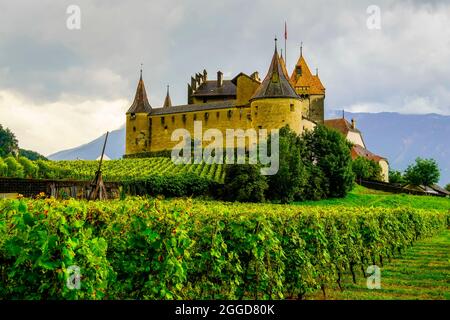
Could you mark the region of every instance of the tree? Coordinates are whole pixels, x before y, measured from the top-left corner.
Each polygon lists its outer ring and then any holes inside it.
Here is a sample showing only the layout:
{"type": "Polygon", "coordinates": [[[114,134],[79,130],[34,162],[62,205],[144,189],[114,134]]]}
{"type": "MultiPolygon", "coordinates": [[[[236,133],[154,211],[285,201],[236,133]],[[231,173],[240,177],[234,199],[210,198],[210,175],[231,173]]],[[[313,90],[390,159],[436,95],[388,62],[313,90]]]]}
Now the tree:
{"type": "Polygon", "coordinates": [[[0,177],[7,177],[8,175],[8,166],[1,157],[0,160],[0,177]]]}
{"type": "Polygon", "coordinates": [[[33,161],[40,160],[48,160],[47,158],[40,154],[34,151],[22,149],[19,149],[19,155],[24,157],[28,159],[33,161]]]}
{"type": "Polygon", "coordinates": [[[309,162],[309,166],[315,166],[320,170],[321,182],[320,180],[321,192],[328,197],[345,197],[353,186],[354,176],[351,166],[352,162],[350,151],[351,145],[342,134],[337,131],[328,128],[322,125],[317,125],[313,131],[306,131],[303,135],[306,145],[306,149],[304,155],[304,163],[309,162]]]}
{"type": "Polygon", "coordinates": [[[417,186],[421,185],[428,186],[435,184],[439,181],[440,175],[439,167],[434,159],[426,159],[418,158],[415,160],[415,164],[409,165],[405,172],[405,180],[410,183],[417,186]]]}
{"type": "Polygon", "coordinates": [[[268,176],[268,183],[269,187],[266,193],[268,199],[279,201],[283,203],[288,203],[300,198],[307,183],[307,172],[302,160],[301,155],[304,144],[298,135],[287,126],[279,130],[279,148],[278,152],[279,160],[279,169],[276,175],[268,176]]]}
{"type": "Polygon", "coordinates": [[[8,128],[4,129],[2,125],[0,123],[0,157],[4,157],[10,154],[12,154],[16,155],[16,154],[18,150],[18,141],[15,136],[13,132],[8,129],[8,128]]]}
{"type": "Polygon", "coordinates": [[[266,176],[261,175],[260,170],[260,165],[240,164],[227,164],[225,167],[225,185],[223,191],[223,198],[228,201],[251,202],[263,202],[265,199],[264,194],[268,187],[266,176]]]}
{"type": "Polygon", "coordinates": [[[390,170],[389,173],[389,182],[395,184],[401,184],[405,183],[405,180],[401,172],[400,171],[390,170]]]}
{"type": "Polygon", "coordinates": [[[4,161],[8,167],[7,175],[8,177],[12,177],[23,178],[24,176],[24,169],[22,165],[12,156],[8,156],[8,157],[4,159],[4,161]]]}
{"type": "Polygon", "coordinates": [[[447,184],[445,188],[446,190],[450,192],[450,184],[447,184]]]}
{"type": "Polygon", "coordinates": [[[355,175],[357,180],[369,180],[380,181],[382,180],[381,173],[381,169],[380,165],[376,162],[372,160],[363,157],[359,157],[352,161],[352,169],[355,175]]]}
{"type": "Polygon", "coordinates": [[[38,176],[38,172],[39,168],[37,164],[33,163],[32,161],[25,157],[21,157],[23,156],[19,157],[18,162],[22,165],[24,173],[24,176],[27,178],[37,178],[38,176]]]}

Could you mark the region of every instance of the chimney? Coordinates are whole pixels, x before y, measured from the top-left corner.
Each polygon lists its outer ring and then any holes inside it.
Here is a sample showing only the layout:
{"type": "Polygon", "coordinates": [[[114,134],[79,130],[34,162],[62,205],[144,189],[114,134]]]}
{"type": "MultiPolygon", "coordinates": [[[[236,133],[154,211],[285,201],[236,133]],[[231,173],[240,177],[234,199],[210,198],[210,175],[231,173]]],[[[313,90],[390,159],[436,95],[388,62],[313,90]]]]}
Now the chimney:
{"type": "Polygon", "coordinates": [[[351,123],[352,129],[356,129],[356,122],[354,118],[352,118],[351,123]]]}
{"type": "Polygon", "coordinates": [[[223,83],[223,73],[220,71],[218,71],[217,74],[217,87],[222,87],[223,83]]]}
{"type": "Polygon", "coordinates": [[[195,79],[192,77],[191,78],[191,87],[193,91],[196,91],[197,87],[197,83],[195,79]]]}
{"type": "Polygon", "coordinates": [[[258,81],[260,81],[259,74],[256,70],[254,73],[252,73],[250,77],[255,80],[258,81]]]}
{"type": "Polygon", "coordinates": [[[207,80],[207,72],[205,68],[203,71],[203,81],[206,82],[207,80]]]}

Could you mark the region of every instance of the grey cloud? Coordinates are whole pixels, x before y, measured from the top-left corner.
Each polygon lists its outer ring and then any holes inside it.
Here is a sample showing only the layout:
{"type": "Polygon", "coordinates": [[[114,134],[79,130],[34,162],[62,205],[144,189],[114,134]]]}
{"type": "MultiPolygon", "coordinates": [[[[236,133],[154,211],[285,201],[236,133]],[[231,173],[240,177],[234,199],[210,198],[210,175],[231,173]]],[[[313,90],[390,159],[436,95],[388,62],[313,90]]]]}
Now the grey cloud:
{"type": "Polygon", "coordinates": [[[273,37],[277,35],[282,48],[284,20],[288,21],[288,67],[292,68],[298,57],[300,40],[304,42],[305,55],[312,69],[319,67],[321,77],[327,89],[327,108],[350,107],[363,104],[372,106],[370,111],[388,111],[419,112],[429,105],[428,109],[450,114],[450,66],[447,62],[450,52],[450,4],[446,1],[375,1],[382,9],[382,30],[376,31],[366,29],[367,8],[373,1],[350,0],[334,1],[136,1],[56,1],[45,0],[37,2],[21,1],[0,3],[2,39],[0,43],[0,89],[15,89],[31,99],[57,100],[69,96],[106,99],[126,98],[130,100],[134,93],[140,62],[144,63],[144,75],[152,105],[161,105],[165,92],[165,85],[170,83],[173,102],[179,104],[186,102],[186,84],[192,74],[206,68],[213,78],[218,69],[231,74],[258,70],[263,76],[267,69],[273,48],[273,37]],[[78,4],[82,11],[82,30],[70,31],[65,28],[65,10],[69,4],[78,4]]]}

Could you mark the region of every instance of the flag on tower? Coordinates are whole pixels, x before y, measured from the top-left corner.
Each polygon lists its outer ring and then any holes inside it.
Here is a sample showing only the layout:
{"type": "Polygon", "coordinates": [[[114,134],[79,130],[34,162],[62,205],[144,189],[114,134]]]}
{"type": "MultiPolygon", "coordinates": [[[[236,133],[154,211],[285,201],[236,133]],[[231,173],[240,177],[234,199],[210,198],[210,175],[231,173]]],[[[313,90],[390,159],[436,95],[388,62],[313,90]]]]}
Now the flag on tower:
{"type": "Polygon", "coordinates": [[[287,40],[287,24],[285,21],[285,30],[284,37],[285,35],[285,40],[287,40]]]}
{"type": "Polygon", "coordinates": [[[287,43],[287,23],[285,20],[285,30],[284,34],[285,42],[285,64],[287,64],[287,47],[286,49],[287,43]]]}

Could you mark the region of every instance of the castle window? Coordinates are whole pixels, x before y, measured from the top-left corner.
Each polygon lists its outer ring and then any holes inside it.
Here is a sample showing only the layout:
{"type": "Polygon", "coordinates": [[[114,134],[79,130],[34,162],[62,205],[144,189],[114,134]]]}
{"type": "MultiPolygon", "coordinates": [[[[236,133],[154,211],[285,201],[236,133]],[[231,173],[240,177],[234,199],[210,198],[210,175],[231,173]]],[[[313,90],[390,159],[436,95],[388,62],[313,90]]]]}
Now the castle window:
{"type": "Polygon", "coordinates": [[[209,116],[209,113],[206,113],[204,114],[205,120],[208,120],[209,116]]]}
{"type": "Polygon", "coordinates": [[[230,119],[232,116],[232,110],[229,110],[228,113],[228,118],[230,119]]]}
{"type": "Polygon", "coordinates": [[[182,118],[183,123],[186,123],[186,114],[184,114],[183,113],[182,118]]]}
{"type": "Polygon", "coordinates": [[[290,104],[290,111],[293,112],[295,111],[294,106],[294,104],[290,104]]]}
{"type": "Polygon", "coordinates": [[[216,112],[216,116],[218,120],[220,116],[220,112],[216,112]]]}
{"type": "Polygon", "coordinates": [[[195,122],[197,119],[197,114],[194,114],[193,118],[195,122]]]}
{"type": "Polygon", "coordinates": [[[136,127],[134,126],[133,128],[133,132],[136,132],[136,127]]]}
{"type": "Polygon", "coordinates": [[[136,114],[135,113],[131,113],[130,115],[130,119],[132,120],[136,119],[136,114]]]}
{"type": "Polygon", "coordinates": [[[300,66],[299,65],[296,69],[296,73],[298,76],[302,76],[302,70],[300,66]]]}
{"type": "Polygon", "coordinates": [[[242,109],[239,110],[240,119],[242,119],[242,109]]]}
{"type": "Polygon", "coordinates": [[[247,119],[251,121],[252,120],[251,115],[251,113],[247,113],[247,119]]]}
{"type": "Polygon", "coordinates": [[[172,123],[176,122],[175,121],[175,116],[172,116],[172,123]]]}
{"type": "Polygon", "coordinates": [[[164,124],[165,122],[165,118],[163,117],[161,117],[161,124],[164,124]]]}
{"type": "Polygon", "coordinates": [[[168,128],[167,124],[164,128],[166,131],[168,128]]]}

